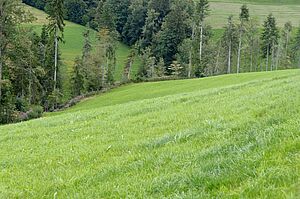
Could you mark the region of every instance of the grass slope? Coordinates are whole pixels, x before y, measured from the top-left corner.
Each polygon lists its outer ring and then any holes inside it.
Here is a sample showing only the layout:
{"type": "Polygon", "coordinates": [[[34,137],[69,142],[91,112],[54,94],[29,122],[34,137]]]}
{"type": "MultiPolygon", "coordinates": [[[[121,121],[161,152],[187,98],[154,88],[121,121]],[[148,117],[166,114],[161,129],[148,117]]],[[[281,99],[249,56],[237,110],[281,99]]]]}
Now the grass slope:
{"type": "Polygon", "coordinates": [[[247,4],[250,10],[250,16],[257,18],[261,25],[263,22],[270,13],[273,13],[277,20],[278,26],[283,27],[286,22],[291,21],[294,26],[298,26],[300,23],[300,1],[296,0],[244,0],[246,1],[238,0],[215,0],[210,3],[211,14],[208,19],[208,23],[214,28],[222,28],[226,25],[227,21],[229,15],[234,15],[235,20],[239,19],[240,8],[243,4],[247,4]]]}
{"type": "MultiPolygon", "coordinates": [[[[62,58],[64,65],[61,69],[63,82],[63,88],[66,99],[70,97],[70,78],[75,57],[77,56],[81,56],[82,52],[83,42],[83,36],[82,34],[86,28],[77,24],[66,21],[65,34],[64,32],[65,39],[65,43],[60,46],[61,48],[62,58]]],[[[116,54],[117,56],[117,65],[115,73],[115,78],[118,82],[121,80],[124,66],[130,51],[129,47],[119,42],[116,54]]],[[[37,32],[41,32],[42,25],[48,23],[47,18],[46,20],[47,15],[43,12],[39,10],[32,7],[26,6],[26,9],[30,10],[31,13],[35,16],[37,20],[30,24],[30,27],[33,27],[37,32]]],[[[132,76],[136,74],[138,66],[138,61],[133,65],[132,76]]],[[[93,44],[96,40],[96,32],[93,31],[91,37],[93,44]]]]}
{"type": "Polygon", "coordinates": [[[212,2],[228,2],[241,3],[260,4],[265,5],[276,4],[274,5],[278,4],[282,5],[284,4],[288,4],[299,5],[300,3],[298,0],[209,0],[212,2]]]}
{"type": "Polygon", "coordinates": [[[294,70],[273,72],[231,75],[202,79],[138,84],[125,86],[103,95],[86,101],[60,115],[40,119],[23,123],[4,126],[0,127],[0,146],[1,150],[0,167],[0,198],[184,198],[299,198],[300,176],[300,91],[300,70],[294,70]]]}

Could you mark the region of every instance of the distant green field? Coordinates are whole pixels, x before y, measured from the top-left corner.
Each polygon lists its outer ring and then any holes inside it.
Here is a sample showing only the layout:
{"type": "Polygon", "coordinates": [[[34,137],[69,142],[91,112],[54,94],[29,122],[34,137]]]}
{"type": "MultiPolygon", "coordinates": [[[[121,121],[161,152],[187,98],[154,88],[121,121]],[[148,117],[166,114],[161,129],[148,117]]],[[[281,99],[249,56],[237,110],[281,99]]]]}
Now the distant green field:
{"type": "Polygon", "coordinates": [[[200,79],[138,84],[125,86],[81,103],[77,106],[60,114],[27,122],[0,127],[0,198],[300,198],[300,192],[300,70],[295,70],[232,75],[200,79]]]}
{"type": "MultiPolygon", "coordinates": [[[[70,75],[72,71],[72,67],[76,56],[81,56],[83,44],[83,38],[82,34],[86,28],[84,27],[67,21],[66,24],[64,36],[65,36],[65,44],[61,44],[61,49],[62,57],[64,65],[61,69],[63,81],[63,86],[65,97],[66,99],[70,97],[70,75]]],[[[118,43],[117,54],[117,67],[115,73],[115,78],[118,82],[121,80],[124,66],[130,51],[129,47],[121,43],[118,43]]],[[[27,6],[25,7],[38,19],[29,25],[34,28],[39,33],[43,24],[47,24],[46,15],[45,13],[37,9],[27,6]]],[[[133,65],[132,75],[135,75],[138,67],[138,61],[133,65]]],[[[94,30],[92,33],[92,40],[94,44],[96,40],[96,33],[94,30]]]]}
{"type": "Polygon", "coordinates": [[[275,4],[275,5],[277,4],[282,5],[289,4],[300,5],[300,1],[298,0],[209,0],[212,2],[225,2],[240,3],[244,3],[261,4],[275,4]]]}
{"type": "Polygon", "coordinates": [[[299,26],[300,22],[300,1],[293,0],[287,1],[279,0],[275,1],[269,0],[262,1],[256,0],[250,1],[228,0],[217,0],[210,3],[211,14],[208,19],[208,23],[214,28],[222,28],[226,25],[228,16],[233,14],[237,21],[240,10],[240,8],[243,3],[247,4],[250,10],[250,15],[258,20],[261,25],[266,18],[271,12],[276,17],[278,25],[282,28],[286,22],[291,21],[294,26],[299,26]]]}

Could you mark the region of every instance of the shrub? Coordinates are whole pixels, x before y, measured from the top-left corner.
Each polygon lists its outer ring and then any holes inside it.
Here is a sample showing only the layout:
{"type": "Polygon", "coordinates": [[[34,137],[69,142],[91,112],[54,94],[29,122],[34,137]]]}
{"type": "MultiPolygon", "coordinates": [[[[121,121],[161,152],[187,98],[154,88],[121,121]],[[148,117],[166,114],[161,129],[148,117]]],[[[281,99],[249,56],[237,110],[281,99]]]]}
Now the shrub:
{"type": "Polygon", "coordinates": [[[36,105],[37,106],[32,106],[28,112],[27,113],[28,119],[35,119],[41,117],[43,113],[44,112],[43,107],[36,105]]]}
{"type": "Polygon", "coordinates": [[[16,101],[16,103],[15,103],[17,111],[23,112],[27,112],[29,109],[29,103],[23,98],[17,98],[16,101]]]}

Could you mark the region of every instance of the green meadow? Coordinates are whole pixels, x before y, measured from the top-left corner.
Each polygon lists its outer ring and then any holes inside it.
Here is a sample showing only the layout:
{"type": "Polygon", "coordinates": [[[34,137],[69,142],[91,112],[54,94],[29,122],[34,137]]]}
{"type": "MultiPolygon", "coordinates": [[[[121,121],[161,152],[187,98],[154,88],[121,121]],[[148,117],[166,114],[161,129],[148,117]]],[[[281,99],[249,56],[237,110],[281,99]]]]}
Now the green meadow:
{"type": "MultiPolygon", "coordinates": [[[[100,95],[91,97],[66,110],[54,113],[49,113],[38,119],[20,123],[0,126],[0,198],[160,198],[293,198],[300,198],[300,69],[291,70],[224,75],[199,79],[164,81],[123,85],[100,95]]],[[[74,58],[81,55],[84,27],[66,21],[65,37],[66,43],[60,46],[64,65],[61,69],[65,96],[69,99],[70,77],[74,58]]],[[[247,1],[252,12],[262,21],[271,10],[278,18],[280,27],[286,21],[291,20],[295,26],[300,18],[300,2],[293,0],[281,1],[261,0],[247,1]]],[[[233,14],[237,15],[239,8],[245,1],[235,0],[216,0],[211,3],[212,13],[208,22],[220,33],[228,15],[233,14]]],[[[117,53],[117,66],[115,77],[120,80],[124,64],[130,51],[129,46],[119,43],[117,53]]],[[[47,23],[46,14],[33,8],[27,7],[38,19],[30,25],[39,33],[43,24],[47,23]]],[[[132,75],[136,74],[138,63],[136,61],[132,75]]],[[[93,43],[97,34],[93,31],[93,43]]]]}
{"type": "Polygon", "coordinates": [[[233,15],[235,20],[239,19],[240,8],[243,4],[247,4],[250,10],[250,15],[258,20],[259,23],[262,24],[268,15],[271,13],[275,16],[277,20],[277,24],[282,28],[286,22],[291,21],[294,26],[299,26],[300,22],[300,1],[294,0],[251,0],[244,1],[238,0],[215,0],[210,3],[210,7],[211,13],[208,19],[208,23],[214,28],[222,28],[226,25],[228,16],[233,15]]]}
{"type": "Polygon", "coordinates": [[[0,146],[1,150],[0,169],[0,198],[7,198],[299,198],[300,194],[300,91],[300,70],[287,70],[283,71],[230,75],[200,79],[136,84],[124,86],[97,97],[91,98],[64,112],[28,122],[3,126],[0,127],[0,146]]]}

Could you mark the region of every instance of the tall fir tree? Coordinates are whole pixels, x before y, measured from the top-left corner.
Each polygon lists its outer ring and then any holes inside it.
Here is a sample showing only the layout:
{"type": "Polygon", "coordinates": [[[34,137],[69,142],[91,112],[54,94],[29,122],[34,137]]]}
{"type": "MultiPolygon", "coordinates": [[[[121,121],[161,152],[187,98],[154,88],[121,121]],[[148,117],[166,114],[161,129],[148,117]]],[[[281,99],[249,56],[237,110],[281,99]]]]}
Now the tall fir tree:
{"type": "Polygon", "coordinates": [[[182,41],[188,37],[191,31],[189,21],[191,17],[191,6],[190,1],[185,1],[175,0],[172,5],[171,10],[165,18],[161,31],[158,32],[155,38],[154,45],[154,52],[158,57],[162,57],[167,65],[170,65],[174,59],[176,54],[178,53],[178,48],[182,41]]]}
{"type": "Polygon", "coordinates": [[[249,21],[250,18],[249,11],[248,7],[245,5],[244,4],[241,8],[240,16],[239,17],[240,21],[239,28],[239,42],[238,49],[237,66],[237,73],[241,72],[240,71],[241,63],[241,55],[242,47],[243,37],[245,30],[245,23],[249,21]]]}
{"type": "Polygon", "coordinates": [[[14,40],[14,36],[18,33],[16,28],[20,23],[29,21],[28,16],[27,18],[26,13],[23,9],[20,3],[20,1],[16,0],[0,0],[0,101],[1,99],[2,93],[2,89],[1,88],[3,79],[9,78],[3,75],[7,69],[3,67],[5,67],[5,62],[8,57],[7,53],[9,43],[13,41],[14,40]]]}
{"type": "Polygon", "coordinates": [[[278,43],[279,35],[279,31],[276,24],[276,20],[274,16],[271,14],[270,13],[264,23],[263,28],[263,32],[261,36],[262,44],[262,50],[263,56],[266,60],[266,71],[270,70],[269,69],[269,59],[270,55],[272,55],[272,59],[271,70],[273,69],[274,63],[274,54],[275,48],[278,43]]]}
{"type": "Polygon", "coordinates": [[[46,8],[49,15],[48,17],[49,23],[48,27],[51,34],[53,35],[55,48],[54,57],[54,75],[53,79],[54,83],[54,88],[52,89],[56,90],[57,86],[57,77],[58,65],[59,41],[63,41],[64,35],[64,33],[63,35],[65,23],[64,22],[64,0],[50,0],[47,5],[46,8]]]}
{"type": "Polygon", "coordinates": [[[297,32],[294,40],[292,50],[293,48],[293,55],[295,63],[297,64],[300,69],[300,25],[297,29],[297,32]]]}
{"type": "Polygon", "coordinates": [[[200,33],[199,52],[199,65],[201,65],[202,59],[203,50],[204,34],[205,20],[207,17],[209,13],[209,4],[208,0],[199,0],[199,2],[197,4],[197,16],[199,29],[200,33]]]}
{"type": "Polygon", "coordinates": [[[223,45],[225,49],[227,56],[227,74],[230,74],[232,70],[232,61],[233,51],[236,49],[237,45],[237,30],[236,26],[233,21],[233,17],[232,15],[228,17],[228,22],[226,28],[225,26],[225,31],[223,35],[223,45]]]}
{"type": "Polygon", "coordinates": [[[72,84],[72,94],[74,97],[83,94],[84,90],[84,77],[82,61],[83,60],[78,57],[76,57],[74,64],[73,72],[71,80],[72,84]]]}
{"type": "Polygon", "coordinates": [[[128,19],[124,27],[122,34],[123,39],[126,44],[130,45],[130,46],[135,44],[139,39],[142,34],[145,23],[147,13],[147,9],[146,4],[147,6],[147,1],[143,0],[132,0],[132,2],[129,8],[130,15],[129,13],[128,19]]]}
{"type": "Polygon", "coordinates": [[[284,42],[285,52],[285,57],[289,56],[288,55],[288,51],[290,42],[291,34],[293,30],[293,27],[291,22],[289,21],[290,22],[286,22],[284,26],[283,32],[283,36],[285,40],[284,42]]]}

